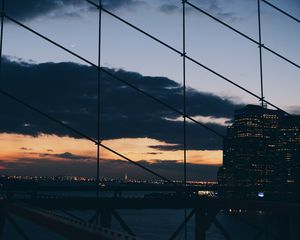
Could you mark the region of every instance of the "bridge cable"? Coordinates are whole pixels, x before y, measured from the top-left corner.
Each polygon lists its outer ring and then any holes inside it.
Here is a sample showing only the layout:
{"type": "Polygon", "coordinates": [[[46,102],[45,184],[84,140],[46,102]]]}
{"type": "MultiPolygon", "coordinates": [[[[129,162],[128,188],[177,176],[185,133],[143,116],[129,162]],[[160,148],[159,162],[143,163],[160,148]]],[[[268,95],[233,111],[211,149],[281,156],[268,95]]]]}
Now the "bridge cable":
{"type": "Polygon", "coordinates": [[[216,21],[224,26],[225,26],[235,32],[252,42],[266,50],[280,58],[293,65],[298,68],[300,68],[300,65],[296,63],[275,51],[268,47],[263,44],[260,43],[254,39],[245,34],[238,30],[234,28],[228,24],[221,20],[216,17],[215,17],[206,11],[197,6],[193,4],[188,1],[186,1],[187,4],[196,10],[197,10],[202,13],[216,21]]]}
{"type": "Polygon", "coordinates": [[[264,107],[264,96],[263,79],[263,68],[262,51],[262,47],[261,41],[262,43],[261,34],[261,15],[260,4],[260,0],[257,0],[258,12],[257,17],[258,15],[258,24],[259,42],[259,64],[260,76],[260,80],[261,98],[261,105],[263,109],[264,107]]]}
{"type": "MultiPolygon", "coordinates": [[[[184,171],[183,178],[184,186],[186,189],[187,183],[187,170],[186,166],[187,162],[187,147],[186,126],[186,112],[187,114],[186,107],[186,20],[185,16],[186,17],[185,13],[186,9],[185,4],[185,0],[182,0],[182,50],[183,56],[182,54],[182,59],[183,89],[183,114],[184,112],[183,119],[183,162],[184,166],[183,173],[184,171]]],[[[184,239],[186,240],[187,238],[187,224],[185,220],[184,229],[184,239]]],[[[187,219],[187,209],[185,206],[184,211],[184,219],[187,219]]]]}
{"type": "MultiPolygon", "coordinates": [[[[247,92],[253,96],[257,98],[261,98],[259,96],[237,84],[228,79],[209,68],[201,64],[188,56],[185,56],[185,53],[182,53],[169,45],[156,38],[142,30],[113,14],[108,11],[101,6],[97,7],[100,8],[105,12],[109,14],[118,18],[118,19],[143,33],[152,38],[158,42],[169,48],[182,56],[184,55],[184,57],[197,64],[203,67],[211,72],[216,74],[221,77],[225,80],[234,85],[247,92]]],[[[61,48],[67,52],[75,56],[85,62],[90,64],[90,65],[102,70],[104,69],[96,65],[88,60],[73,52],[59,44],[39,33],[21,23],[14,19],[8,16],[3,12],[2,11],[1,18],[5,17],[26,29],[30,31],[51,43],[61,48]]],[[[203,126],[205,126],[203,124],[190,117],[189,117],[177,110],[176,112],[180,112],[180,114],[186,117],[190,120],[203,126]]],[[[286,113],[285,111],[265,100],[265,102],[279,110],[286,113]]],[[[151,98],[156,100],[158,102],[162,103],[162,101],[152,96],[151,98]]],[[[103,145],[98,142],[95,144],[103,146],[105,148],[107,147],[103,145]]],[[[98,6],[88,0],[87,1],[89,2],[96,6],[98,6]]],[[[144,91],[140,90],[140,92],[145,94],[146,95],[144,91]]],[[[163,105],[168,106],[170,105],[164,103],[163,105]]],[[[66,125],[65,127],[69,128],[70,130],[70,127],[66,125]]],[[[210,130],[210,128],[206,126],[206,128],[210,130]]],[[[135,164],[139,165],[139,164],[133,161],[135,164]]],[[[78,135],[78,131],[74,129],[77,133],[78,135]]],[[[1,93],[3,94],[3,92],[1,89],[1,93]]],[[[54,119],[56,120],[56,122],[60,120],[54,119]]],[[[222,134],[216,134],[220,136],[222,134]]],[[[126,157],[122,155],[118,155],[124,157],[126,157]]],[[[6,94],[3,95],[7,95],[7,92],[6,94]]],[[[93,142],[95,141],[94,139],[93,142]]]]}
{"type": "Polygon", "coordinates": [[[0,40],[0,82],[1,84],[2,76],[2,51],[3,41],[3,37],[4,21],[4,0],[2,0],[1,6],[1,10],[0,12],[1,16],[0,35],[1,33],[0,40]]]}
{"type": "MultiPolygon", "coordinates": [[[[32,29],[13,18],[4,13],[3,12],[4,17],[5,17],[20,26],[35,34],[40,37],[58,47],[62,49],[70,54],[87,63],[96,68],[98,68],[98,66],[90,61],[81,56],[66,48],[56,42],[41,34],[32,29]]],[[[241,86],[232,81],[224,76],[209,68],[195,60],[186,55],[186,58],[216,75],[235,86],[241,89],[259,100],[261,99],[261,97],[241,86]]],[[[282,112],[288,115],[291,115],[285,111],[277,106],[266,100],[264,100],[264,102],[282,112]]],[[[210,129],[210,128],[191,117],[186,116],[188,119],[195,123],[197,123],[202,126],[206,126],[205,128],[210,129]]],[[[134,85],[128,83],[127,81],[123,80],[122,82],[127,85],[132,87],[134,85]]],[[[174,50],[182,56],[181,52],[175,49],[174,50]]],[[[140,90],[141,93],[147,93],[141,90],[140,90]]],[[[149,97],[150,94],[143,94],[149,97]]],[[[221,134],[216,134],[218,135],[223,137],[223,135],[221,134]]],[[[162,101],[160,100],[156,102],[158,102],[162,103],[162,101]]],[[[113,77],[114,77],[113,74],[109,74],[113,77]]],[[[217,132],[213,130],[212,132],[216,133],[217,132]]],[[[166,46],[168,44],[162,43],[166,46]]],[[[157,41],[161,42],[161,41],[157,39],[157,41]]],[[[115,78],[119,80],[121,79],[119,78],[115,78]]],[[[163,104],[166,106],[169,104],[163,104]]],[[[183,113],[179,113],[182,115],[183,117],[183,113]]],[[[151,98],[154,99],[153,95],[151,98]]],[[[181,112],[177,110],[176,112],[181,112]]],[[[104,8],[101,9],[104,11],[104,8]]],[[[152,38],[156,39],[155,37],[152,38]]],[[[172,47],[169,48],[173,49],[172,47]]],[[[103,67],[102,70],[103,72],[103,67]]]]}
{"type": "MultiPolygon", "coordinates": [[[[85,58],[77,54],[61,45],[45,36],[39,33],[27,26],[18,21],[11,17],[5,14],[4,15],[5,17],[20,26],[35,34],[45,40],[62,49],[72,55],[76,57],[86,63],[87,63],[93,67],[98,68],[98,66],[85,58]]],[[[161,100],[142,90],[132,84],[131,84],[125,80],[118,77],[105,69],[105,68],[101,67],[101,71],[104,72],[109,75],[113,78],[136,90],[142,94],[166,107],[182,116],[184,115],[183,112],[182,112],[161,100]]],[[[192,117],[187,115],[186,117],[191,121],[203,127],[212,132],[220,137],[224,138],[224,135],[209,127],[205,124],[202,123],[198,121],[192,117]]]]}
{"type": "Polygon", "coordinates": [[[288,13],[277,7],[269,2],[265,0],[260,0],[263,2],[273,8],[285,15],[299,23],[300,23],[300,20],[288,13]]]}
{"type": "MultiPolygon", "coordinates": [[[[168,48],[183,57],[183,53],[171,46],[155,37],[150,34],[139,28],[113,13],[102,7],[102,11],[110,15],[119,20],[125,24],[154,40],[164,46],[168,48]]],[[[220,74],[216,71],[210,68],[196,60],[191,57],[187,55],[184,57],[189,60],[197,65],[198,65],[205,69],[221,78],[231,84],[242,90],[250,95],[251,95],[259,100],[262,98],[258,95],[249,90],[242,86],[234,82],[228,78],[220,74]]],[[[284,113],[288,115],[291,115],[279,107],[266,100],[263,101],[271,106],[284,113]]],[[[98,8],[100,8],[97,4],[93,3],[89,0],[85,0],[98,8]]],[[[300,67],[300,66],[296,64],[299,69],[300,67]]],[[[273,50],[274,54],[278,54],[274,52],[273,50]]],[[[270,48],[269,51],[272,51],[270,48]]]]}
{"type": "Polygon", "coordinates": [[[58,124],[76,134],[96,144],[98,144],[105,149],[112,153],[113,153],[118,156],[137,166],[154,175],[169,183],[177,186],[177,184],[173,181],[159,174],[148,168],[137,162],[136,162],[121,154],[109,147],[101,143],[99,143],[94,139],[72,127],[68,125],[48,114],[37,108],[33,106],[5,91],[1,89],[0,90],[0,94],[1,94],[15,101],[33,111],[58,124]]]}
{"type": "MultiPolygon", "coordinates": [[[[101,110],[100,101],[100,93],[101,73],[101,47],[102,27],[102,12],[101,7],[98,13],[98,59],[97,78],[97,140],[98,144],[97,145],[97,168],[96,172],[97,178],[96,182],[97,186],[97,198],[99,197],[99,193],[100,173],[100,144],[99,146],[100,140],[100,114],[101,110]]],[[[102,0],[99,0],[99,5],[101,6],[102,4],[102,0]]]]}

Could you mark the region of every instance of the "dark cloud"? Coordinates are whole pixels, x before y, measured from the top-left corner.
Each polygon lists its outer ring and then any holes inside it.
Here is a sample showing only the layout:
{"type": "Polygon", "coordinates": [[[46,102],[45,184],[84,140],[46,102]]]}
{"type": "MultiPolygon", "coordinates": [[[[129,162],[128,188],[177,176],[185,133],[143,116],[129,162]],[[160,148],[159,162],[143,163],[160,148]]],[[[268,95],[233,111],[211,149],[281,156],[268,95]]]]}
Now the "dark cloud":
{"type": "Polygon", "coordinates": [[[21,147],[20,150],[27,151],[31,151],[33,149],[31,148],[21,147]]]}
{"type": "MultiPolygon", "coordinates": [[[[70,63],[51,63],[35,64],[13,62],[3,58],[3,78],[0,83],[4,90],[31,104],[72,127],[94,138],[97,136],[97,70],[91,67],[70,63]]],[[[101,80],[101,92],[100,103],[101,119],[100,134],[103,139],[109,139],[147,137],[159,140],[176,145],[175,148],[182,148],[183,123],[179,121],[170,121],[165,119],[175,119],[179,117],[176,113],[133,90],[103,72],[101,80]]],[[[0,107],[1,111],[0,126],[0,132],[28,134],[35,136],[41,133],[80,137],[19,104],[3,95],[0,95],[0,107]]],[[[105,69],[117,76],[146,91],[156,97],[179,109],[182,109],[182,89],[181,85],[167,78],[161,77],[148,77],[135,73],[122,70],[105,69]]],[[[187,111],[190,116],[207,116],[232,118],[234,110],[240,106],[220,97],[188,88],[187,95],[187,111]]],[[[222,140],[207,130],[193,123],[187,122],[187,143],[189,149],[222,149],[222,140]]],[[[224,134],[226,130],[224,126],[210,123],[206,125],[224,134]]],[[[169,147],[161,146],[164,150],[169,147]]],[[[169,150],[175,149],[173,145],[169,150]]]]}
{"type": "Polygon", "coordinates": [[[21,20],[29,20],[37,17],[44,16],[58,16],[77,15],[83,10],[88,10],[89,8],[88,4],[84,1],[80,0],[28,0],[24,1],[14,0],[10,0],[5,2],[5,12],[9,15],[13,17],[17,18],[21,20]]]}
{"type": "MultiPolygon", "coordinates": [[[[240,18],[235,14],[236,13],[229,11],[229,13],[226,9],[227,5],[229,4],[233,4],[233,2],[232,1],[228,2],[224,2],[224,0],[210,0],[192,1],[193,0],[189,1],[194,5],[195,5],[204,10],[209,12],[209,13],[214,15],[214,16],[223,20],[235,21],[240,18]]],[[[181,14],[182,12],[182,6],[181,2],[175,2],[171,0],[162,0],[162,2],[160,6],[159,5],[159,10],[164,13],[169,14],[176,13],[176,12],[181,14]]],[[[197,11],[188,5],[186,5],[186,13],[189,13],[197,11]]]]}
{"type": "Polygon", "coordinates": [[[177,5],[176,5],[169,3],[163,3],[159,8],[159,10],[163,12],[168,14],[176,12],[180,10],[179,6],[177,5]]]}
{"type": "Polygon", "coordinates": [[[181,148],[182,150],[182,145],[180,144],[176,144],[172,145],[153,145],[149,146],[150,148],[157,149],[164,151],[168,151],[177,150],[181,148]]]}
{"type": "MultiPolygon", "coordinates": [[[[40,16],[53,17],[78,16],[85,12],[98,10],[94,6],[84,0],[28,0],[24,1],[14,0],[6,1],[5,8],[6,13],[12,16],[21,20],[29,20],[40,16]]],[[[143,1],[135,0],[102,0],[103,4],[105,8],[112,10],[125,8],[129,10],[135,7],[143,4],[143,1]]],[[[99,1],[93,0],[96,4],[99,4],[99,1]]]]}
{"type": "Polygon", "coordinates": [[[118,9],[125,8],[129,10],[138,6],[142,6],[146,4],[145,1],[137,0],[103,0],[102,3],[105,8],[110,9],[118,9]]]}
{"type": "Polygon", "coordinates": [[[147,152],[147,154],[154,155],[158,155],[163,153],[160,152],[147,152]]]}
{"type": "MultiPolygon", "coordinates": [[[[5,5],[5,10],[7,14],[20,20],[30,20],[39,17],[70,17],[79,16],[84,13],[98,10],[92,5],[84,0],[28,0],[24,1],[14,0],[8,0],[5,5]]],[[[194,4],[205,9],[219,18],[234,21],[238,18],[235,13],[226,11],[226,7],[228,3],[221,0],[204,0],[200,1],[190,1],[194,4]]],[[[146,5],[148,3],[143,0],[103,0],[102,3],[105,8],[111,10],[115,10],[122,9],[131,10],[137,7],[146,5]]],[[[163,12],[167,14],[174,13],[181,13],[181,3],[171,0],[160,0],[159,11],[163,12]]],[[[187,13],[191,12],[191,8],[187,6],[186,11],[187,13]]],[[[90,0],[98,5],[99,1],[95,0],[90,0]]],[[[234,3],[230,2],[231,6],[234,3]]]]}
{"type": "MultiPolygon", "coordinates": [[[[66,160],[74,160],[87,161],[94,160],[89,157],[78,155],[68,152],[63,152],[65,153],[56,154],[40,153],[39,156],[42,157],[56,158],[60,158],[66,160]]],[[[32,153],[35,154],[37,153],[32,153]]]]}
{"type": "MultiPolygon", "coordinates": [[[[22,158],[17,161],[13,162],[0,161],[0,166],[2,168],[2,174],[13,175],[33,175],[31,176],[40,175],[44,176],[67,175],[73,175],[80,176],[95,177],[96,169],[95,171],[96,161],[54,161],[50,158],[44,158],[37,159],[22,158]]],[[[125,161],[119,160],[101,160],[101,175],[106,177],[123,178],[126,173],[129,179],[137,178],[142,179],[157,179],[148,173],[125,161]]],[[[183,164],[176,161],[157,161],[152,162],[142,161],[137,162],[171,179],[182,179],[183,164]]],[[[188,180],[196,180],[201,181],[216,180],[217,171],[219,166],[193,164],[189,163],[187,164],[188,174],[188,180]]]]}

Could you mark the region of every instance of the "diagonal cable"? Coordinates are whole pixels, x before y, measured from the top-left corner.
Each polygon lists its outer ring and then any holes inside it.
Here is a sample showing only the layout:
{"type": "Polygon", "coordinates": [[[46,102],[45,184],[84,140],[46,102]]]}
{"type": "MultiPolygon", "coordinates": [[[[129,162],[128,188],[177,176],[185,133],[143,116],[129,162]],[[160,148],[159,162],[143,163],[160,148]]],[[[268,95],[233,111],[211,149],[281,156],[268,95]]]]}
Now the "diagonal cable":
{"type": "MultiPolygon", "coordinates": [[[[104,68],[101,68],[102,72],[103,72],[115,79],[125,84],[138,92],[139,92],[144,95],[169,109],[179,114],[180,115],[184,116],[184,113],[176,108],[161,100],[148,93],[132,84],[121,78],[120,78],[114,74],[104,68]]],[[[215,130],[200,122],[190,116],[186,115],[186,118],[195,123],[210,131],[216,135],[220,137],[224,137],[224,135],[215,130]]]]}
{"type": "MultiPolygon", "coordinates": [[[[200,66],[205,69],[221,78],[231,84],[251,95],[261,101],[261,97],[249,90],[238,84],[214,70],[210,68],[196,60],[184,54],[180,51],[171,46],[155,37],[141,29],[135,26],[122,18],[107,10],[102,7],[102,11],[103,11],[117,19],[141,33],[145,35],[159,43],[175,52],[181,56],[185,55],[186,59],[190,60],[190,61],[195,63],[195,64],[200,66]]],[[[277,106],[266,100],[263,101],[271,106],[289,115],[290,114],[277,106]]],[[[88,2],[100,9],[100,7],[96,4],[90,1],[91,0],[85,0],[88,2]]],[[[269,51],[273,51],[275,55],[276,53],[274,51],[268,48],[269,51]]]]}
{"type": "Polygon", "coordinates": [[[0,18],[1,22],[0,27],[0,80],[1,82],[2,66],[2,53],[3,37],[4,21],[4,14],[3,16],[4,8],[4,1],[2,0],[1,8],[0,13],[1,17],[0,18]]]}
{"type": "Polygon", "coordinates": [[[35,112],[52,121],[58,124],[76,134],[96,144],[97,144],[97,141],[85,134],[80,131],[79,131],[72,127],[55,118],[39,109],[29,104],[22,100],[7,92],[2,89],[0,89],[0,94],[1,94],[9,98],[22,105],[35,112]]]}
{"type": "MultiPolygon", "coordinates": [[[[43,39],[62,49],[72,55],[78,58],[84,62],[98,69],[99,67],[95,64],[83,57],[77,54],[61,45],[45,36],[39,33],[27,26],[14,19],[11,17],[4,14],[5,17],[20,26],[37,35],[43,39]]],[[[175,112],[183,116],[184,115],[181,111],[159,99],[131,84],[125,80],[120,78],[101,67],[101,71],[104,72],[109,75],[115,79],[136,90],[145,96],[146,96],[175,112]]],[[[186,115],[186,118],[199,125],[200,125],[220,137],[225,137],[220,133],[215,130],[196,120],[193,117],[186,115]]]]}
{"type": "Polygon", "coordinates": [[[152,39],[168,48],[177,53],[181,55],[182,55],[182,52],[173,47],[166,43],[155,37],[143,30],[139,28],[127,21],[111,12],[104,8],[103,7],[103,6],[101,7],[89,0],[86,0],[86,1],[94,6],[98,9],[100,9],[104,12],[112,16],[122,22],[134,29],[142,33],[152,39]]]}
{"type": "MultiPolygon", "coordinates": [[[[61,45],[45,36],[41,34],[29,27],[25,25],[4,13],[3,16],[20,26],[35,34],[45,40],[62,49],[72,55],[87,63],[92,66],[98,69],[98,66],[85,58],[77,54],[61,45]]],[[[183,116],[184,115],[182,112],[161,100],[142,90],[138,88],[126,81],[109,72],[103,68],[100,69],[108,74],[119,81],[120,81],[150,98],[163,105],[173,111],[183,116]]],[[[254,93],[235,83],[229,79],[202,64],[186,55],[186,58],[204,68],[223,79],[239,88],[258,99],[261,97],[254,93]]],[[[220,137],[224,137],[224,135],[218,132],[204,124],[187,115],[186,118],[199,125],[200,125],[220,137]]],[[[264,99],[264,102],[277,109],[287,114],[287,112],[268,101],[264,99]]],[[[183,54],[179,51],[168,45],[164,43],[162,44],[169,46],[169,48],[178,53],[182,56],[183,54]]],[[[144,32],[136,27],[137,30],[144,32]]],[[[157,41],[162,43],[158,38],[157,41]]],[[[97,6],[96,4],[92,3],[92,4],[97,6]]],[[[90,4],[91,2],[87,0],[90,4]]],[[[153,39],[156,39],[154,36],[153,39]]]]}
{"type": "Polygon", "coordinates": [[[263,44],[260,44],[259,42],[245,34],[238,30],[234,28],[228,24],[216,17],[215,17],[206,11],[195,5],[187,1],[186,0],[186,4],[197,10],[202,13],[211,18],[219,23],[235,32],[252,42],[270,52],[280,58],[284,60],[298,68],[300,68],[299,64],[296,63],[292,61],[280,54],[268,47],[263,44]]]}
{"type": "Polygon", "coordinates": [[[29,27],[25,25],[13,18],[4,13],[3,12],[3,16],[13,22],[27,30],[33,33],[47,41],[60,48],[67,52],[76,57],[84,62],[85,62],[96,68],[98,68],[98,66],[90,61],[86,59],[61,45],[47,37],[43,35],[29,27]]]}
{"type": "MultiPolygon", "coordinates": [[[[0,90],[0,94],[1,94],[28,108],[29,109],[50,120],[78,135],[98,145],[98,142],[92,138],[78,130],[66,124],[52,116],[33,106],[20,99],[9,93],[1,89],[0,90]]],[[[169,179],[161,175],[146,167],[141,164],[130,159],[124,155],[121,154],[109,147],[108,147],[101,143],[99,143],[100,146],[120,157],[137,166],[154,175],[171,184],[176,185],[178,185],[176,183],[169,179]]]]}
{"type": "Polygon", "coordinates": [[[260,0],[263,2],[273,8],[285,15],[297,22],[300,23],[300,20],[288,13],[284,11],[278,7],[265,0],[260,0]]]}
{"type": "Polygon", "coordinates": [[[125,156],[110,148],[100,143],[99,144],[100,146],[111,152],[120,157],[137,166],[154,175],[171,184],[175,186],[177,186],[177,184],[173,181],[155,172],[139,163],[132,160],[125,156]]]}

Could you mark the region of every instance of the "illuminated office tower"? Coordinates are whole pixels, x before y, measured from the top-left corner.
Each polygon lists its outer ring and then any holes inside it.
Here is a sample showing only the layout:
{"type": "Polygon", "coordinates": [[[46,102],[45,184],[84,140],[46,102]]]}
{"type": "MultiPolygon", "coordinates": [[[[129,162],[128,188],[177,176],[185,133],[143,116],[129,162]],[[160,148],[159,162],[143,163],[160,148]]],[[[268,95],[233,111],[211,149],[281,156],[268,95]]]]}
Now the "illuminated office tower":
{"type": "Polygon", "coordinates": [[[299,183],[300,157],[300,116],[294,116],[288,115],[278,110],[273,110],[254,105],[249,105],[235,112],[234,121],[232,125],[228,127],[226,136],[224,140],[223,153],[223,166],[219,169],[218,176],[218,180],[219,184],[227,186],[281,186],[288,184],[299,183]]]}

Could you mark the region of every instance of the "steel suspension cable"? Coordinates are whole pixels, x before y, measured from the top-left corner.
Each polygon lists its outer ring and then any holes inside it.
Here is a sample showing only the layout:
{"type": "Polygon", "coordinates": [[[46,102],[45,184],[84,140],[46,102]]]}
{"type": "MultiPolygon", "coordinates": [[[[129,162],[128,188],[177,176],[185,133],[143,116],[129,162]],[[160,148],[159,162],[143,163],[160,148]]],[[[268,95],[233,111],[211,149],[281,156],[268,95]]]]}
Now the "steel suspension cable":
{"type": "MultiPolygon", "coordinates": [[[[125,24],[154,40],[164,46],[175,52],[181,56],[183,56],[183,53],[164,42],[155,37],[141,29],[137,27],[125,20],[102,7],[103,12],[105,12],[110,15],[119,20],[125,24]]],[[[262,98],[258,95],[249,90],[234,82],[228,78],[220,74],[219,73],[196,60],[186,55],[185,57],[192,62],[193,62],[197,65],[198,65],[212,73],[218,76],[229,83],[246,92],[259,100],[262,98]]],[[[271,106],[287,114],[290,114],[285,111],[277,106],[268,101],[264,100],[265,103],[267,103],[271,106]]],[[[89,0],[85,0],[98,8],[100,7],[97,4],[93,3],[89,0]]]]}
{"type": "Polygon", "coordinates": [[[97,141],[94,139],[70,126],[59,120],[44,112],[43,111],[20,99],[0,88],[0,93],[5,96],[26,107],[31,110],[56,123],[67,129],[81,137],[86,139],[96,144],[97,144],[97,141]]]}
{"type": "Polygon", "coordinates": [[[1,3],[1,22],[0,29],[1,27],[0,32],[1,36],[0,37],[0,83],[2,79],[2,52],[3,40],[3,36],[4,20],[4,0],[2,0],[1,3]]]}
{"type": "MultiPolygon", "coordinates": [[[[96,180],[97,185],[98,187],[99,186],[100,180],[100,144],[99,146],[100,140],[100,95],[100,91],[101,71],[101,47],[102,27],[102,12],[101,7],[100,10],[98,12],[98,16],[99,20],[98,25],[98,59],[97,78],[97,143],[98,141],[97,148],[97,169],[96,173],[97,177],[97,182],[96,180]]],[[[97,187],[97,197],[99,197],[99,188],[97,187]]],[[[102,6],[102,0],[99,0],[99,5],[102,6]]]]}
{"type": "MultiPolygon", "coordinates": [[[[114,74],[104,68],[101,68],[101,71],[105,73],[115,79],[121,82],[140,93],[145,96],[146,96],[151,99],[163,106],[182,116],[184,116],[184,113],[176,108],[161,100],[148,93],[132,84],[121,78],[120,78],[114,74]]],[[[224,137],[224,135],[202,123],[198,121],[192,117],[188,115],[185,117],[194,123],[197,124],[211,132],[218,136],[222,138],[224,137]]]]}
{"type": "Polygon", "coordinates": [[[206,11],[195,5],[187,1],[186,0],[186,4],[187,4],[196,10],[197,10],[202,13],[216,21],[224,26],[225,26],[235,32],[252,42],[270,52],[280,58],[293,65],[298,68],[300,68],[300,65],[289,59],[280,54],[268,47],[263,44],[260,44],[259,42],[245,34],[229,25],[223,21],[214,16],[210,14],[206,11]]]}
{"type": "Polygon", "coordinates": [[[28,103],[1,89],[0,90],[0,94],[1,94],[22,105],[33,111],[46,118],[53,122],[54,122],[63,127],[83,138],[84,138],[92,142],[97,145],[99,144],[102,147],[112,153],[113,153],[118,156],[139,167],[152,174],[173,185],[177,185],[175,182],[161,175],[146,167],[139,163],[132,160],[124,155],[121,154],[109,147],[101,143],[99,143],[94,139],[72,127],[57,119],[49,114],[48,114],[34,106],[28,103]]]}
{"type": "MultiPolygon", "coordinates": [[[[96,68],[98,68],[98,66],[90,61],[77,54],[45,36],[39,33],[27,26],[21,23],[15,19],[9,16],[4,13],[3,16],[20,26],[35,34],[45,40],[62,49],[72,55],[83,61],[96,68]]],[[[183,113],[170,105],[146,92],[138,88],[126,81],[105,70],[104,68],[101,68],[101,71],[106,73],[115,79],[138,91],[145,96],[146,96],[154,100],[164,106],[183,116],[183,113]]],[[[193,122],[205,128],[223,139],[224,135],[202,123],[187,115],[186,117],[193,122]]],[[[207,69],[225,80],[230,82],[235,85],[237,85],[235,83],[223,76],[212,70],[208,68],[207,69]]],[[[265,102],[277,109],[287,114],[289,114],[288,113],[271,103],[266,100],[265,101],[265,102]]],[[[257,95],[243,88],[244,90],[245,91],[257,98],[259,99],[261,98],[257,95]]],[[[186,58],[192,60],[196,63],[201,64],[194,60],[186,56],[186,58]]],[[[206,68],[206,66],[202,65],[201,66],[205,68],[206,68]]],[[[242,87],[238,85],[240,89],[242,87]]],[[[177,51],[182,55],[178,50],[175,51],[177,51]]]]}
{"type": "Polygon", "coordinates": [[[98,66],[90,61],[83,57],[78,54],[77,54],[70,50],[47,37],[42,34],[41,34],[29,27],[15,19],[11,17],[4,13],[3,12],[3,16],[16,24],[22,27],[30,32],[31,32],[45,40],[58,47],[62,49],[72,55],[76,57],[86,63],[87,63],[92,66],[96,68],[98,68],[98,66]]]}
{"type": "MultiPolygon", "coordinates": [[[[61,45],[45,36],[39,33],[27,26],[14,19],[11,17],[4,14],[5,17],[20,26],[35,34],[45,40],[62,49],[72,55],[76,57],[86,63],[98,69],[98,66],[85,58],[77,54],[61,45]]],[[[175,112],[183,116],[183,112],[182,112],[161,100],[142,90],[132,84],[131,84],[125,80],[120,78],[108,71],[101,67],[101,71],[104,72],[109,75],[113,78],[123,83],[131,88],[136,90],[145,96],[146,96],[175,112]]],[[[193,122],[203,127],[212,132],[220,137],[223,137],[224,135],[220,133],[200,122],[196,120],[192,117],[187,115],[186,117],[193,122]]]]}
{"type": "MultiPolygon", "coordinates": [[[[35,34],[40,37],[56,46],[60,48],[83,61],[96,68],[98,68],[98,66],[90,61],[77,54],[66,48],[54,41],[43,35],[39,33],[27,26],[23,24],[11,17],[3,13],[3,16],[20,26],[35,34]]],[[[128,82],[116,76],[103,68],[101,68],[101,71],[106,73],[115,79],[124,83],[125,84],[138,91],[142,94],[154,100],[164,106],[183,116],[184,114],[180,111],[159,99],[138,88],[134,86],[128,82]]],[[[191,57],[186,56],[186,58],[205,68],[215,74],[227,81],[237,86],[250,94],[258,99],[260,99],[261,98],[257,95],[240,86],[236,84],[232,81],[212,70],[201,64],[195,60],[190,58],[191,57]]],[[[187,115],[186,117],[193,122],[203,127],[212,132],[218,136],[223,138],[225,136],[224,135],[218,132],[202,123],[187,115]]],[[[266,100],[265,101],[265,102],[277,109],[287,114],[289,114],[288,113],[271,103],[266,100]]],[[[181,52],[175,49],[174,50],[182,56],[181,52]]],[[[170,49],[174,49],[171,46],[170,49]]],[[[161,42],[160,40],[157,41],[161,42]]]]}
{"type": "Polygon", "coordinates": [[[277,7],[269,2],[265,0],[260,0],[263,2],[273,8],[285,15],[297,22],[300,23],[300,20],[288,13],[284,11],[278,7],[277,7]]]}
{"type": "Polygon", "coordinates": [[[182,51],[183,53],[182,60],[183,88],[183,137],[184,145],[183,143],[184,161],[184,184],[186,187],[187,178],[186,173],[186,162],[187,158],[186,153],[187,149],[186,142],[186,55],[186,46],[185,27],[185,0],[182,0],[182,51]]]}
{"type": "MultiPolygon", "coordinates": [[[[182,50],[183,56],[182,54],[182,59],[183,89],[183,139],[183,161],[184,167],[183,172],[184,170],[184,177],[183,181],[185,188],[187,185],[187,170],[186,166],[187,162],[187,147],[186,126],[186,33],[185,4],[185,0],[182,0],[182,50]]],[[[185,220],[184,229],[184,239],[186,240],[187,238],[187,224],[185,220]]],[[[184,211],[184,219],[187,219],[187,209],[185,206],[184,211]]]]}
{"type": "MultiPolygon", "coordinates": [[[[176,185],[173,181],[159,174],[137,162],[134,161],[112,149],[106,146],[85,134],[55,118],[50,115],[31,105],[20,99],[5,91],[0,88],[0,94],[1,94],[9,98],[30,109],[35,112],[56,123],[67,129],[72,132],[98,145],[133,164],[158,177],[167,182],[171,184],[176,185]]],[[[100,69],[102,72],[102,68],[96,65],[88,60],[73,52],[52,40],[37,32],[16,20],[8,16],[3,12],[2,13],[1,17],[5,17],[15,23],[35,34],[49,42],[69,53],[74,56],[89,64],[97,69],[100,69]]],[[[2,58],[2,55],[0,55],[0,58],[2,58]]]]}
{"type": "Polygon", "coordinates": [[[261,98],[261,103],[262,109],[264,106],[264,99],[263,76],[263,68],[262,51],[262,47],[261,41],[262,43],[261,36],[261,15],[260,4],[260,0],[257,0],[257,4],[258,8],[257,7],[258,17],[258,24],[259,42],[259,64],[260,76],[260,80],[261,98]]]}

